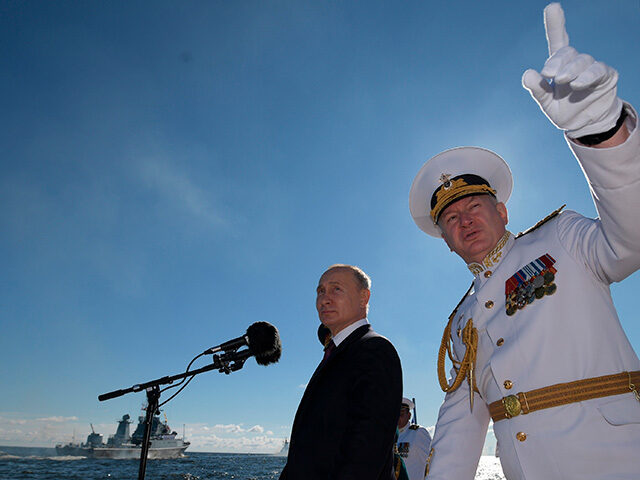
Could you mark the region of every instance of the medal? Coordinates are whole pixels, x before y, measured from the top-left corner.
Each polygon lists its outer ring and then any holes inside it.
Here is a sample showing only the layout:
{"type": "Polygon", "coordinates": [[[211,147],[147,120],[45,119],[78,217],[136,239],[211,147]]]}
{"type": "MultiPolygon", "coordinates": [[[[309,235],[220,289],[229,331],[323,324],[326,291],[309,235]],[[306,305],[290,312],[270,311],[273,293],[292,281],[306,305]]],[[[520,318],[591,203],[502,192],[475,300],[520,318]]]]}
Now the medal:
{"type": "Polygon", "coordinates": [[[552,295],[557,291],[557,286],[554,282],[557,270],[554,266],[556,260],[548,254],[546,254],[524,266],[505,282],[505,309],[508,316],[514,315],[517,310],[522,310],[528,305],[546,296],[552,295]]]}

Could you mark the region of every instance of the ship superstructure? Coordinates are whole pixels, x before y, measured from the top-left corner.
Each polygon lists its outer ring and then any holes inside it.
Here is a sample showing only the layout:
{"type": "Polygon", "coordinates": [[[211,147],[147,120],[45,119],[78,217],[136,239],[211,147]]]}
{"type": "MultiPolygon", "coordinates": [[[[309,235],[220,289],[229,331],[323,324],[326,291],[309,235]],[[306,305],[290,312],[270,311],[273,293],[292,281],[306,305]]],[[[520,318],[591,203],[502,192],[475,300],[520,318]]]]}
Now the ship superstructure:
{"type": "MultiPolygon", "coordinates": [[[[87,438],[87,442],[82,444],[71,443],[64,445],[56,445],[56,451],[58,455],[75,456],[83,456],[91,458],[120,458],[129,459],[140,458],[145,426],[145,416],[139,416],[139,422],[132,436],[130,432],[130,416],[126,414],[119,420],[115,434],[110,435],[105,445],[102,435],[95,432],[91,424],[92,432],[87,438]]],[[[190,444],[182,438],[178,438],[176,432],[171,430],[165,417],[165,422],[161,421],[158,415],[154,415],[152,423],[149,452],[147,458],[151,459],[170,458],[176,458],[182,456],[190,444]]]]}

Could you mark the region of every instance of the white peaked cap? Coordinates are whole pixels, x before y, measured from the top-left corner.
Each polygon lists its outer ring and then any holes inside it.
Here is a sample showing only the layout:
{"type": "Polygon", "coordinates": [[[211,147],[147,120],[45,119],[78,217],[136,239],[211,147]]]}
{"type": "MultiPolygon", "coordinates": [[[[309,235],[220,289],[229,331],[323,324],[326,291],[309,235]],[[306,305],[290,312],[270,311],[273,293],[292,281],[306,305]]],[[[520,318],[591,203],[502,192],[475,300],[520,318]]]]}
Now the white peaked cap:
{"type": "Polygon", "coordinates": [[[419,228],[429,235],[436,237],[441,237],[440,229],[434,223],[431,216],[431,200],[435,191],[444,183],[445,179],[451,179],[461,175],[472,174],[481,177],[488,182],[490,187],[495,190],[498,202],[506,203],[511,194],[513,183],[511,171],[509,167],[501,157],[492,151],[480,147],[466,146],[453,148],[440,153],[430,159],[421,167],[412,184],[409,196],[409,204],[412,217],[419,228]]]}

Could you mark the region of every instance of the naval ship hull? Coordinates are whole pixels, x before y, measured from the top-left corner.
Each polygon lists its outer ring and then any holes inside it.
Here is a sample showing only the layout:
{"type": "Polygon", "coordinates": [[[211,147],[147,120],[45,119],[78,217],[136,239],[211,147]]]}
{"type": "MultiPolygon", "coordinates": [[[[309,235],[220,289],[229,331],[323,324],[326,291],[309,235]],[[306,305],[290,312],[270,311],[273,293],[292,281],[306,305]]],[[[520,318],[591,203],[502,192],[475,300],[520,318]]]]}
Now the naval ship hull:
{"type": "MultiPolygon", "coordinates": [[[[141,447],[134,446],[126,447],[98,447],[90,448],[67,445],[62,446],[56,446],[56,452],[58,456],[75,456],[100,459],[139,459],[141,455],[141,447]]],[[[183,457],[186,449],[189,445],[188,444],[183,446],[169,447],[150,448],[147,455],[147,459],[171,459],[183,457]]]]}
{"type": "Polygon", "coordinates": [[[58,456],[79,456],[90,457],[92,453],[92,448],[83,447],[79,445],[75,444],[68,444],[66,445],[56,445],[55,449],[58,456]]]}
{"type": "MultiPolygon", "coordinates": [[[[98,459],[139,459],[141,455],[141,447],[130,446],[132,447],[115,447],[109,448],[105,447],[101,448],[93,448],[90,457],[98,459]]],[[[150,448],[147,455],[147,459],[170,459],[182,457],[188,445],[185,446],[150,448]]]]}

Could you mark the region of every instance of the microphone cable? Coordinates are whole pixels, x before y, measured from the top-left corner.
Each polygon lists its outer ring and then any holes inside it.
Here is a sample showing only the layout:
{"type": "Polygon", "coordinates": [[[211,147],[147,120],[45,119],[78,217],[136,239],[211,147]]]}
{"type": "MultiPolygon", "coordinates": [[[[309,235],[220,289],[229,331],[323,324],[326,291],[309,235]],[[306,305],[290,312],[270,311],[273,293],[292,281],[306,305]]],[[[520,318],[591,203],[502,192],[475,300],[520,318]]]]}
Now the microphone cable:
{"type": "MultiPolygon", "coordinates": [[[[195,377],[195,375],[193,375],[186,380],[186,377],[182,379],[174,385],[170,385],[160,390],[160,393],[179,386],[182,385],[177,391],[166,400],[159,404],[158,407],[159,408],[167,403],[180,393],[195,377]]],[[[188,374],[191,367],[196,360],[204,355],[204,353],[201,353],[194,357],[188,365],[185,371],[185,375],[187,372],[188,374]]]]}

